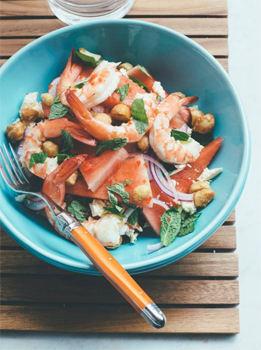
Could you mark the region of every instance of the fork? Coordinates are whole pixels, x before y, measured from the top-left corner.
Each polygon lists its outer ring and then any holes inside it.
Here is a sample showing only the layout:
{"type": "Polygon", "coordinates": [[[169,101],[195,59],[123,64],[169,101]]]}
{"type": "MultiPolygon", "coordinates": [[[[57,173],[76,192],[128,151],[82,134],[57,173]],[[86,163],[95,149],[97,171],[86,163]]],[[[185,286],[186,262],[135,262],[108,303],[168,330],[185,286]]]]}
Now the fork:
{"type": "Polygon", "coordinates": [[[164,327],[166,323],[166,318],[164,314],[152,300],[141,288],[113,256],[94,238],[89,231],[78,222],[72,215],[61,208],[48,197],[42,193],[33,191],[31,184],[17,157],[13,147],[9,144],[10,152],[4,143],[2,148],[0,145],[0,153],[2,160],[0,163],[0,173],[7,186],[17,193],[36,196],[40,198],[45,202],[49,209],[59,230],[65,238],[73,241],[92,262],[103,275],[122,295],[151,326],[158,329],[164,327]]]}

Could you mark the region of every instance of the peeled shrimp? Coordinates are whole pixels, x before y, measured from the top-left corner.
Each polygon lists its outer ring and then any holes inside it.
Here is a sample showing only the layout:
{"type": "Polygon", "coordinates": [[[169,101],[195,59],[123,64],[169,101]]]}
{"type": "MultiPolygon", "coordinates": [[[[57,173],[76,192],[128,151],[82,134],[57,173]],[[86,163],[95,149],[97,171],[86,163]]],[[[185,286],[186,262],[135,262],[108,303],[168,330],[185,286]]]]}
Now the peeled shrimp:
{"type": "Polygon", "coordinates": [[[135,126],[134,120],[132,117],[127,123],[123,123],[119,126],[114,126],[103,122],[99,120],[94,118],[84,105],[72,91],[68,90],[66,92],[66,97],[70,107],[73,112],[78,120],[83,126],[87,132],[99,140],[103,141],[110,140],[116,138],[127,138],[128,142],[135,142],[139,141],[142,137],[151,127],[153,123],[154,117],[154,113],[157,103],[155,94],[137,94],[134,98],[142,98],[144,102],[144,105],[149,122],[148,128],[142,133],[138,132],[135,126]]]}
{"type": "MultiPolygon", "coordinates": [[[[79,141],[88,145],[95,146],[97,141],[90,139],[90,136],[87,132],[83,130],[81,126],[77,124],[72,122],[65,118],[61,118],[59,119],[49,120],[39,123],[35,126],[29,129],[29,131],[25,137],[23,144],[19,152],[20,159],[25,162],[26,165],[29,169],[30,158],[33,153],[38,153],[42,152],[42,144],[48,139],[55,138],[61,136],[62,129],[69,132],[73,138],[79,141]]],[[[57,157],[52,158],[48,156],[44,164],[38,163],[33,165],[29,170],[35,175],[44,179],[48,175],[58,166],[57,157]]]]}
{"type": "MultiPolygon", "coordinates": [[[[84,84],[82,88],[74,88],[73,86],[77,81],[72,82],[79,73],[78,67],[74,68],[76,72],[71,74],[73,67],[69,70],[69,74],[65,77],[61,79],[62,91],[60,98],[61,102],[65,105],[68,105],[65,95],[65,90],[66,84],[68,89],[72,90],[79,99],[84,105],[88,109],[98,105],[103,102],[114,92],[118,85],[120,80],[121,73],[117,69],[117,63],[109,62],[104,60],[97,66],[90,76],[89,81],[84,84]]],[[[57,90],[60,91],[60,88],[57,90]]]]}
{"type": "Polygon", "coordinates": [[[171,135],[170,120],[177,115],[183,105],[191,103],[196,100],[194,97],[187,97],[181,100],[176,94],[171,94],[158,105],[156,110],[154,122],[151,129],[149,138],[151,146],[158,157],[165,162],[179,164],[185,164],[189,162],[194,162],[199,156],[201,147],[199,143],[192,139],[188,141],[184,142],[175,139],[171,135]]]}

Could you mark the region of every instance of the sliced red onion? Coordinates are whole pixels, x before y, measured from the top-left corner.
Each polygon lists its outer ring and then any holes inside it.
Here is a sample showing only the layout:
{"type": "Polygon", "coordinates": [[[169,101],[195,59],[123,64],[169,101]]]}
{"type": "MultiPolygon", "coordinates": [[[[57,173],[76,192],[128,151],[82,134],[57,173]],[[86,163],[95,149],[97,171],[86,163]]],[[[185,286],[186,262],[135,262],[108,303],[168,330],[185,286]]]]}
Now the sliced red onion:
{"type": "Polygon", "coordinates": [[[103,106],[99,105],[92,107],[92,110],[98,113],[104,113],[105,109],[103,106]]]}
{"type": "Polygon", "coordinates": [[[179,128],[175,130],[181,131],[187,133],[188,131],[188,125],[185,123],[179,128]]]}
{"type": "Polygon", "coordinates": [[[159,250],[164,247],[162,242],[159,243],[158,243],[151,245],[147,245],[147,250],[150,252],[154,252],[159,250]]]}
{"type": "Polygon", "coordinates": [[[155,198],[154,197],[152,201],[154,205],[155,204],[162,206],[165,210],[166,210],[170,209],[166,203],[162,201],[155,198]]]}
{"type": "Polygon", "coordinates": [[[33,211],[38,211],[44,209],[46,207],[46,203],[41,199],[38,197],[34,197],[30,198],[25,198],[23,203],[24,203],[26,207],[33,211]]]}
{"type": "Polygon", "coordinates": [[[135,209],[136,208],[127,208],[124,213],[125,217],[128,219],[131,214],[132,214],[135,209]]]}
{"type": "Polygon", "coordinates": [[[60,80],[60,77],[58,77],[54,79],[49,86],[49,90],[48,91],[51,95],[56,96],[56,94],[57,86],[60,80]]]}

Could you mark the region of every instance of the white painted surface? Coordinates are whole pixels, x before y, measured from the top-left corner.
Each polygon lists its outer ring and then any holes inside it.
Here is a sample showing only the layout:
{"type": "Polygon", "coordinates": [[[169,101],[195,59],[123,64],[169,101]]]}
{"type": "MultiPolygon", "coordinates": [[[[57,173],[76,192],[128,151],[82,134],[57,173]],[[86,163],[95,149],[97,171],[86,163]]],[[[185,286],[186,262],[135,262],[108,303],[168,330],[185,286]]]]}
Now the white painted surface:
{"type": "Polygon", "coordinates": [[[261,29],[260,25],[261,5],[261,0],[228,0],[229,6],[229,24],[230,76],[238,91],[243,103],[249,121],[252,137],[252,160],[250,174],[243,194],[237,207],[237,236],[240,265],[240,296],[241,300],[240,309],[241,331],[239,335],[233,336],[204,336],[154,335],[111,335],[101,334],[97,335],[81,334],[61,334],[22,332],[2,332],[1,350],[51,350],[56,349],[69,350],[80,349],[101,350],[135,350],[139,349],[162,350],[168,349],[183,350],[210,350],[261,350],[261,344],[261,213],[261,190],[260,179],[261,159],[260,155],[261,151],[261,72],[260,68],[261,62],[261,29]]]}

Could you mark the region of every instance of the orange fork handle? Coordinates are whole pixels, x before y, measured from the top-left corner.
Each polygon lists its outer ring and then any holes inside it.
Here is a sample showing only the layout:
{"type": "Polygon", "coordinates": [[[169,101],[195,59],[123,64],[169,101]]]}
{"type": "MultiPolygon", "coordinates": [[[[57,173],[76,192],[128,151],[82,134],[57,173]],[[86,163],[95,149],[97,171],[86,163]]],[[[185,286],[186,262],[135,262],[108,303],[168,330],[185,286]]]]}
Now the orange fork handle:
{"type": "Polygon", "coordinates": [[[80,226],[71,231],[71,238],[74,242],[88,257],[97,268],[109,281],[122,295],[139,313],[149,304],[154,303],[151,299],[141,288],[128,273],[112,255],[99,243],[97,239],[92,236],[83,226],[80,226]]]}

